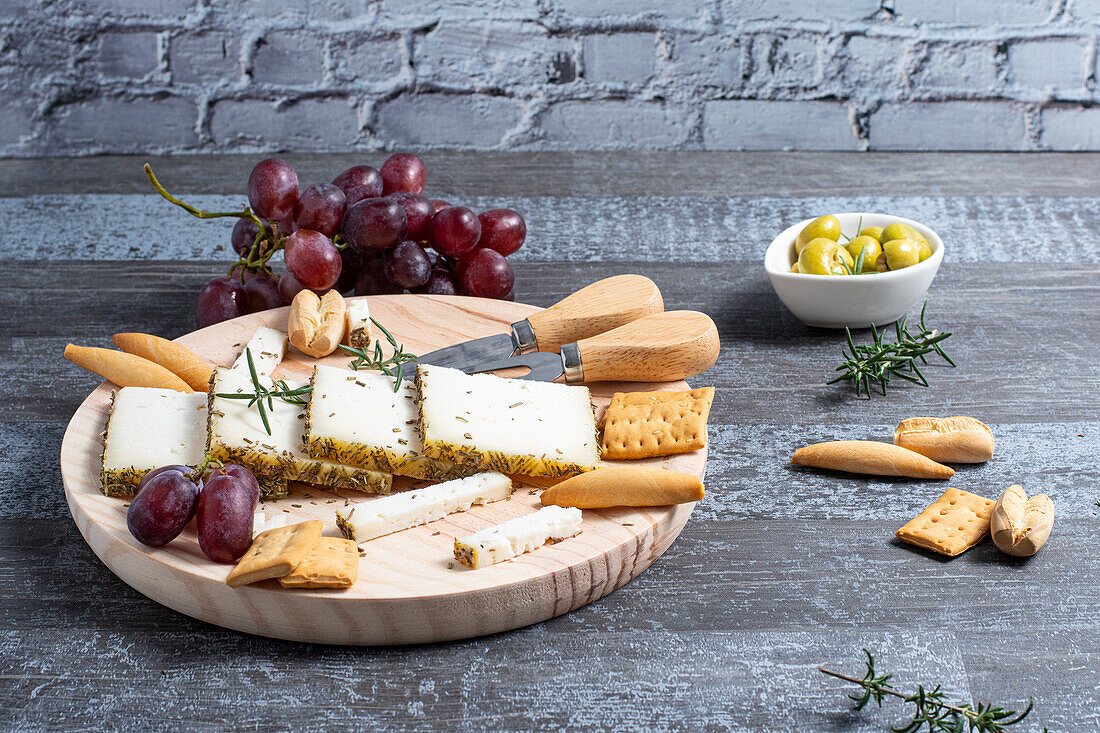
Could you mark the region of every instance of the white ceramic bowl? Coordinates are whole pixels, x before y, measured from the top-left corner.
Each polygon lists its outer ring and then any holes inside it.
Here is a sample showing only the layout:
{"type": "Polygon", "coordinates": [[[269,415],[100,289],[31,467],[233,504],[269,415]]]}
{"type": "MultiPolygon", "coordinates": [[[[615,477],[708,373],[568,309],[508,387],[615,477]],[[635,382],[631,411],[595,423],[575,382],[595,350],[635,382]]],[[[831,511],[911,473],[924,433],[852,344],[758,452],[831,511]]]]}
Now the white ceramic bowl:
{"type": "Polygon", "coordinates": [[[845,235],[854,236],[858,227],[883,227],[898,222],[911,226],[923,235],[932,249],[932,255],[923,262],[895,271],[855,276],[790,273],[790,269],[796,260],[794,245],[798,233],[814,219],[808,219],[791,226],[774,239],[766,251],[764,262],[767,274],[778,297],[791,312],[808,325],[829,328],[853,327],[860,328],[889,324],[907,312],[924,296],[944,257],[944,242],[933,230],[913,220],[885,214],[856,212],[836,214],[845,235]]]}

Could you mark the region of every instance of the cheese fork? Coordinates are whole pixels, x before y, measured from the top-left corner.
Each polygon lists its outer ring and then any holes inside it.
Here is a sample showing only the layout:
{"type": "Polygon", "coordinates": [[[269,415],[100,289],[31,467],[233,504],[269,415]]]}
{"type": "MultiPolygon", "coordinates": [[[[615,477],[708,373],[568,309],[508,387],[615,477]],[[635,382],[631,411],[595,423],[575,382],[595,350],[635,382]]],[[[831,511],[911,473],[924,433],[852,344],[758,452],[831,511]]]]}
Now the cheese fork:
{"type": "Polygon", "coordinates": [[[682,310],[652,314],[605,332],[561,346],[560,354],[537,352],[512,356],[465,370],[469,373],[479,373],[526,366],[530,371],[517,379],[553,381],[564,376],[565,383],[621,381],[626,382],[659,382],[680,380],[697,375],[713,366],[719,356],[720,344],[717,328],[710,317],[700,312],[682,310]]]}

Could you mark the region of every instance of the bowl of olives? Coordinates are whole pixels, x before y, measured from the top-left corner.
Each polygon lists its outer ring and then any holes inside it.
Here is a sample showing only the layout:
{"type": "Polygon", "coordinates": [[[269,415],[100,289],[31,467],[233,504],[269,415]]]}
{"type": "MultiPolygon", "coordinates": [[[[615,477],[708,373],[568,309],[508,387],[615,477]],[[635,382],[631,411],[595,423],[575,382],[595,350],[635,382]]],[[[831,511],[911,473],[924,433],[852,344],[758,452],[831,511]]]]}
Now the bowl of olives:
{"type": "Polygon", "coordinates": [[[786,307],[807,325],[828,328],[880,326],[893,322],[903,315],[923,297],[937,272],[944,255],[943,241],[933,230],[915,221],[886,214],[854,212],[827,215],[802,221],[788,228],[772,241],[765,254],[765,268],[774,290],[786,307]]]}

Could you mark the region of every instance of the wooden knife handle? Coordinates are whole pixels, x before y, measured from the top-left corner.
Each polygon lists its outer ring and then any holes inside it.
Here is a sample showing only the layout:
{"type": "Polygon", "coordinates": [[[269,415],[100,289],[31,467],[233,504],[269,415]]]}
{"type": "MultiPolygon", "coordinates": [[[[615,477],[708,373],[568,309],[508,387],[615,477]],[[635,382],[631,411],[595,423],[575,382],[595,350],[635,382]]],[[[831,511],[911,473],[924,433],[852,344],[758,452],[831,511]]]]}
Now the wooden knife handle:
{"type": "Polygon", "coordinates": [[[647,277],[634,274],[624,274],[603,279],[578,290],[557,303],[527,319],[535,335],[538,351],[557,352],[563,344],[572,343],[613,329],[648,315],[663,312],[663,300],[657,285],[647,277]]]}
{"type": "Polygon", "coordinates": [[[644,317],[605,333],[582,340],[577,344],[584,380],[588,382],[617,381],[654,382],[681,380],[701,373],[715,364],[719,356],[720,344],[717,328],[709,315],[694,311],[670,311],[644,317]]]}

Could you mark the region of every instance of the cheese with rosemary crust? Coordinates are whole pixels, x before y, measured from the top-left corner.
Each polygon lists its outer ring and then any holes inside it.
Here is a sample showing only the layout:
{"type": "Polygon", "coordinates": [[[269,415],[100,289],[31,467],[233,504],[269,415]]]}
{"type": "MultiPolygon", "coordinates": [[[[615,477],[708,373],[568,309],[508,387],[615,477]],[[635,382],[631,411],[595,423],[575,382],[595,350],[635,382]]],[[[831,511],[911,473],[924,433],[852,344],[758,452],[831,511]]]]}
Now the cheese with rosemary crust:
{"type": "Polygon", "coordinates": [[[549,542],[554,543],[579,534],[581,530],[582,514],[580,509],[547,506],[534,513],[514,518],[454,541],[454,557],[463,565],[476,569],[518,556],[536,549],[549,542]]]}
{"type": "Polygon", "coordinates": [[[385,535],[438,520],[450,514],[466,510],[476,504],[482,504],[509,498],[512,492],[512,480],[503,474],[490,472],[475,475],[340,508],[336,509],[336,523],[345,537],[360,543],[385,535]]]}
{"type": "Polygon", "coordinates": [[[357,372],[319,364],[314,371],[309,402],[306,435],[307,450],[311,456],[349,465],[417,478],[445,480],[469,475],[477,471],[425,456],[417,427],[418,417],[414,385],[403,379],[395,393],[393,377],[373,372],[357,372]]]}
{"type": "Polygon", "coordinates": [[[358,348],[368,348],[371,344],[371,323],[368,299],[361,298],[346,301],[346,310],[345,314],[346,324],[347,340],[350,346],[358,348]]]}
{"type": "Polygon", "coordinates": [[[142,477],[151,470],[168,465],[196,466],[203,460],[206,446],[206,396],[201,393],[185,393],[169,389],[141,387],[122,387],[114,393],[104,436],[104,448],[102,458],[102,492],[110,496],[133,495],[142,477]]]}
{"type": "Polygon", "coordinates": [[[468,374],[456,369],[420,364],[416,376],[417,398],[419,404],[420,428],[425,455],[457,464],[508,473],[556,477],[573,475],[597,468],[600,458],[594,413],[588,388],[548,382],[506,379],[489,374],[468,374]]]}

